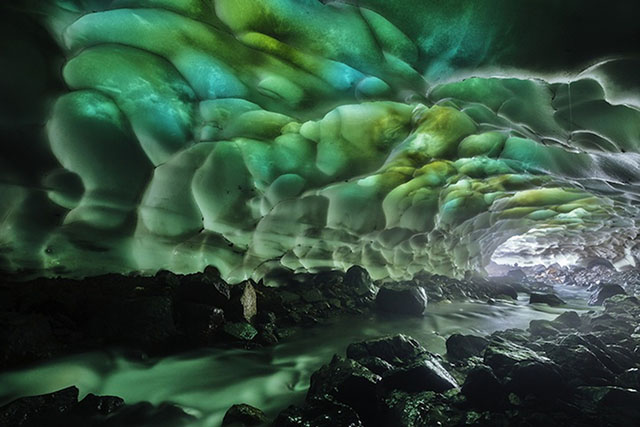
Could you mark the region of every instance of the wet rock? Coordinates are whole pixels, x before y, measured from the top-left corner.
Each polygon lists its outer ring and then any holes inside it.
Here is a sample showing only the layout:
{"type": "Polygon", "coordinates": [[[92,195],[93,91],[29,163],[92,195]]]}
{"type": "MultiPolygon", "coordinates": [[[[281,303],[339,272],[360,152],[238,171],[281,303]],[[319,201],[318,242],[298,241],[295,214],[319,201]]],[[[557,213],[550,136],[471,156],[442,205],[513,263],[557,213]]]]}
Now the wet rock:
{"type": "Polygon", "coordinates": [[[344,359],[336,355],[329,364],[322,367],[311,376],[310,385],[307,395],[307,401],[322,398],[327,395],[332,397],[337,402],[343,403],[353,408],[363,422],[375,419],[375,409],[370,404],[376,400],[376,386],[382,378],[351,359],[344,359]]]}
{"type": "Polygon", "coordinates": [[[582,321],[579,316],[575,311],[568,311],[563,313],[557,317],[552,321],[553,326],[559,329],[578,329],[582,325],[582,321]]]}
{"type": "Polygon", "coordinates": [[[256,291],[250,281],[246,281],[236,285],[231,288],[231,295],[227,311],[231,319],[237,321],[251,322],[258,312],[256,291]]]}
{"type": "Polygon", "coordinates": [[[427,295],[423,288],[416,286],[400,284],[394,285],[384,285],[379,291],[375,300],[377,309],[384,312],[390,313],[412,315],[422,315],[427,305],[427,295]]]}
{"type": "Polygon", "coordinates": [[[637,425],[640,418],[640,393],[636,390],[612,386],[594,387],[579,387],[577,392],[583,411],[593,413],[600,420],[599,425],[614,426],[626,426],[637,425]]]}
{"type": "Polygon", "coordinates": [[[410,392],[418,392],[427,391],[442,392],[459,386],[456,381],[434,356],[428,355],[424,355],[422,360],[415,361],[408,365],[398,368],[386,373],[383,377],[381,384],[384,388],[391,390],[400,390],[410,392]]]}
{"type": "Polygon", "coordinates": [[[506,377],[517,363],[526,361],[548,362],[549,359],[528,348],[500,337],[495,337],[490,343],[485,350],[484,355],[484,363],[492,368],[495,373],[498,377],[506,377]]]}
{"type": "Polygon", "coordinates": [[[585,385],[601,385],[610,384],[614,377],[614,375],[591,350],[583,345],[564,343],[560,343],[552,346],[546,353],[557,365],[561,366],[564,374],[570,384],[574,386],[585,385]]]}
{"type": "Polygon", "coordinates": [[[394,366],[382,359],[374,356],[375,357],[366,357],[358,359],[358,363],[359,363],[374,373],[378,375],[382,375],[391,370],[394,369],[394,366]]]}
{"type": "Polygon", "coordinates": [[[98,396],[90,393],[78,403],[77,410],[79,414],[90,415],[98,414],[106,416],[114,412],[123,407],[126,404],[122,398],[115,396],[98,396]]]}
{"type": "Polygon", "coordinates": [[[489,343],[489,341],[481,337],[471,335],[453,334],[446,340],[447,357],[452,360],[461,360],[476,356],[480,356],[489,343]]]}
{"type": "Polygon", "coordinates": [[[549,362],[528,361],[526,362],[518,363],[511,372],[511,379],[508,384],[508,388],[519,396],[524,397],[528,395],[533,395],[539,397],[552,398],[561,394],[566,390],[565,383],[561,375],[558,367],[554,364],[549,362]]]}
{"type": "Polygon", "coordinates": [[[595,306],[599,306],[603,304],[605,300],[616,295],[626,295],[625,290],[621,286],[614,284],[603,284],[593,293],[588,303],[590,305],[595,306]]]}
{"type": "Polygon", "coordinates": [[[377,289],[373,283],[369,274],[365,269],[359,266],[352,266],[346,271],[344,278],[344,284],[348,289],[353,291],[357,295],[363,297],[373,297],[375,294],[377,289]]]}
{"type": "Polygon", "coordinates": [[[618,375],[615,379],[615,384],[620,386],[624,388],[629,388],[637,390],[640,389],[640,369],[636,368],[631,368],[618,375]]]}
{"type": "Polygon", "coordinates": [[[469,371],[462,386],[462,393],[472,405],[482,408],[494,408],[504,406],[507,394],[503,386],[490,368],[483,365],[478,365],[469,371]]]}
{"type": "Polygon", "coordinates": [[[324,300],[324,297],[322,293],[316,288],[310,288],[302,291],[301,296],[304,301],[310,303],[314,303],[319,302],[324,300]]]}
{"type": "Polygon", "coordinates": [[[414,339],[405,335],[399,334],[394,336],[364,341],[350,344],[347,348],[346,354],[348,358],[358,361],[371,357],[377,357],[392,365],[397,366],[410,362],[426,352],[426,350],[414,339]]]}
{"type": "Polygon", "coordinates": [[[222,423],[222,427],[248,427],[265,425],[268,421],[268,419],[264,413],[264,412],[259,409],[247,404],[237,404],[230,407],[225,414],[222,423]]]}
{"type": "Polygon", "coordinates": [[[206,276],[197,274],[183,276],[177,291],[177,297],[179,300],[210,305],[224,309],[228,304],[231,297],[231,291],[229,285],[221,279],[213,274],[206,276]]]}
{"type": "Polygon", "coordinates": [[[546,304],[550,306],[559,306],[567,304],[560,298],[557,295],[548,293],[530,293],[530,304],[537,303],[546,304]]]}
{"type": "Polygon", "coordinates": [[[450,415],[447,407],[448,401],[441,401],[442,395],[432,392],[412,393],[408,393],[401,391],[393,391],[383,400],[384,410],[384,415],[379,424],[381,426],[410,427],[429,426],[446,425],[447,422],[451,423],[450,415]]]}
{"type": "Polygon", "coordinates": [[[44,425],[44,423],[73,409],[78,404],[78,396],[79,390],[73,386],[62,390],[52,393],[29,397],[20,398],[0,408],[0,425],[5,426],[29,426],[44,425]]]}
{"type": "MultiPolygon", "coordinates": [[[[126,405],[116,412],[112,414],[102,422],[98,422],[94,425],[115,426],[137,426],[170,427],[180,427],[193,425],[195,418],[187,414],[180,408],[171,404],[165,403],[155,406],[148,402],[141,402],[131,405],[126,405]]],[[[76,418],[75,423],[65,424],[68,425],[87,425],[85,424],[79,424],[76,418]]],[[[81,419],[86,421],[85,417],[81,419]]]]}
{"type": "Polygon", "coordinates": [[[549,337],[557,335],[560,331],[554,327],[554,323],[550,321],[546,320],[532,320],[529,325],[529,331],[533,337],[549,337]]]}
{"type": "Polygon", "coordinates": [[[46,316],[39,314],[27,314],[7,312],[0,314],[0,367],[28,362],[49,357],[59,351],[61,346],[55,336],[51,326],[50,321],[46,316]]]}
{"type": "Polygon", "coordinates": [[[182,303],[179,310],[180,320],[179,324],[180,328],[188,338],[191,343],[203,345],[213,343],[215,340],[220,329],[225,321],[224,313],[221,309],[204,304],[188,303],[182,303]]]}
{"type": "Polygon", "coordinates": [[[511,284],[501,283],[496,283],[492,285],[492,292],[494,297],[498,298],[502,298],[506,297],[510,299],[517,300],[518,296],[518,292],[511,284]]]}
{"type": "Polygon", "coordinates": [[[258,333],[258,332],[252,325],[245,322],[229,322],[225,323],[223,328],[226,333],[232,337],[244,341],[250,341],[254,339],[258,333]]]}
{"type": "Polygon", "coordinates": [[[364,427],[358,415],[352,408],[347,405],[327,399],[313,399],[305,404],[303,407],[291,406],[279,414],[271,426],[284,427],[335,427],[339,426],[352,427],[364,427]]]}

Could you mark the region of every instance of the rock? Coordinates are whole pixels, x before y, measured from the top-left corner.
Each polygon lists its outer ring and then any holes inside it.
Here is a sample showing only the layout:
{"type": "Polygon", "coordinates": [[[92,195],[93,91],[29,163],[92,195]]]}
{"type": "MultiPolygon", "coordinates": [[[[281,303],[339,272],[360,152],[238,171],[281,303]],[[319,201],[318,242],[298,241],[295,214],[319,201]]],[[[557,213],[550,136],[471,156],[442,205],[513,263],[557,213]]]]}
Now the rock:
{"type": "Polygon", "coordinates": [[[226,333],[231,336],[237,339],[244,341],[250,341],[254,339],[258,332],[253,326],[247,323],[243,322],[229,322],[225,323],[223,328],[226,333]]]}
{"type": "Polygon", "coordinates": [[[593,352],[583,345],[575,344],[565,343],[561,342],[552,346],[546,353],[557,365],[562,367],[563,373],[566,377],[571,385],[577,386],[582,385],[604,385],[613,382],[614,375],[593,352]]]}
{"type": "Polygon", "coordinates": [[[325,396],[331,396],[333,400],[347,405],[354,409],[365,424],[370,420],[375,419],[375,411],[370,404],[376,400],[376,385],[382,378],[351,359],[344,359],[335,355],[331,362],[312,374],[309,389],[306,397],[307,401],[323,398],[325,396]]]}
{"type": "Polygon", "coordinates": [[[529,331],[533,337],[550,337],[558,334],[560,332],[554,326],[553,322],[546,320],[532,320],[529,325],[529,331]]]}
{"type": "Polygon", "coordinates": [[[517,268],[516,269],[512,269],[508,271],[506,277],[510,279],[518,282],[522,282],[527,280],[527,276],[525,272],[521,269],[517,268]]]}
{"type": "Polygon", "coordinates": [[[529,302],[532,304],[537,303],[546,304],[550,306],[558,306],[566,304],[563,300],[558,297],[557,295],[548,293],[531,293],[529,302]]]}
{"type": "Polygon", "coordinates": [[[467,375],[463,384],[461,392],[467,399],[471,403],[476,407],[485,408],[493,408],[502,407],[505,402],[507,394],[503,386],[490,368],[483,365],[478,365],[471,369],[467,375]]]}
{"type": "MultiPolygon", "coordinates": [[[[180,407],[167,403],[161,403],[157,407],[148,402],[140,402],[132,405],[126,405],[114,413],[110,414],[104,423],[106,426],[124,426],[173,427],[192,426],[195,421],[194,417],[185,413],[180,407]]],[[[85,425],[86,419],[83,417],[76,418],[71,422],[63,425],[85,425]]]]}
{"type": "Polygon", "coordinates": [[[507,376],[518,362],[531,361],[548,362],[549,359],[536,353],[536,352],[528,348],[505,339],[497,337],[492,340],[485,350],[484,355],[484,363],[492,368],[495,374],[501,378],[507,376]]]}
{"type": "Polygon", "coordinates": [[[189,303],[182,303],[179,309],[180,320],[179,324],[180,328],[188,338],[191,343],[202,345],[213,343],[218,332],[224,323],[225,319],[222,309],[203,304],[189,303]]]}
{"type": "Polygon", "coordinates": [[[61,345],[56,338],[51,327],[50,320],[45,316],[41,314],[27,314],[6,312],[0,314],[0,366],[6,366],[14,364],[19,364],[49,357],[54,354],[60,349],[61,345]]]}
{"type": "Polygon", "coordinates": [[[556,365],[550,362],[526,361],[517,364],[511,372],[511,379],[508,384],[508,388],[519,396],[524,397],[528,395],[534,395],[538,397],[552,398],[561,394],[566,390],[565,383],[556,365]]]}
{"type": "Polygon", "coordinates": [[[421,355],[427,352],[417,341],[410,337],[400,334],[391,337],[387,337],[350,344],[347,348],[346,354],[348,358],[358,361],[371,357],[377,357],[390,364],[396,366],[411,362],[421,355]]]}
{"type": "Polygon", "coordinates": [[[0,426],[32,426],[43,425],[53,418],[71,410],[77,405],[79,390],[73,386],[52,393],[35,396],[20,398],[0,408],[0,426]]]}
{"type": "Polygon", "coordinates": [[[213,275],[207,276],[196,274],[183,276],[177,291],[177,297],[179,300],[197,303],[210,305],[221,308],[226,308],[231,297],[231,291],[229,285],[221,279],[213,275]]]}
{"type": "Polygon", "coordinates": [[[382,403],[384,406],[384,415],[377,425],[379,426],[412,427],[450,425],[454,424],[450,418],[451,412],[447,407],[449,402],[440,394],[434,392],[408,393],[396,390],[388,394],[384,399],[382,403]]]}
{"type": "Polygon", "coordinates": [[[518,292],[512,285],[504,283],[495,283],[491,285],[492,294],[496,297],[500,297],[505,296],[510,299],[517,300],[518,296],[518,292]]]}
{"type": "Polygon", "coordinates": [[[106,416],[116,411],[126,404],[122,398],[115,396],[98,396],[90,393],[78,403],[77,409],[80,414],[91,415],[98,414],[106,416]]]}
{"type": "Polygon", "coordinates": [[[320,290],[316,288],[307,288],[309,289],[305,289],[301,292],[301,296],[304,301],[310,303],[314,303],[319,302],[324,300],[324,297],[320,290]]]}
{"type": "Polygon", "coordinates": [[[306,403],[303,407],[291,406],[280,413],[275,420],[272,425],[280,427],[364,427],[357,413],[350,407],[344,404],[327,399],[314,399],[306,403]]]}
{"type": "Polygon", "coordinates": [[[395,368],[394,366],[382,359],[378,357],[366,357],[358,359],[358,363],[359,363],[378,375],[382,375],[387,372],[395,368]]]}
{"type": "Polygon", "coordinates": [[[602,306],[605,300],[616,295],[626,295],[625,290],[621,286],[614,284],[602,284],[592,295],[588,303],[589,305],[596,306],[602,306]]]}
{"type": "Polygon", "coordinates": [[[268,421],[268,419],[264,413],[264,412],[259,409],[247,404],[237,404],[230,407],[225,414],[222,423],[222,427],[247,427],[265,425],[268,421]]]}
{"type": "Polygon", "coordinates": [[[406,366],[395,369],[386,373],[383,377],[381,384],[384,388],[391,390],[400,390],[410,392],[432,391],[440,393],[450,389],[458,387],[456,380],[444,368],[434,356],[429,355],[425,355],[422,360],[416,361],[406,366]]]}
{"type": "Polygon", "coordinates": [[[419,286],[389,285],[385,285],[379,291],[375,300],[377,309],[384,312],[397,314],[416,315],[422,315],[427,305],[427,296],[425,290],[419,286]]]}
{"type": "Polygon", "coordinates": [[[587,386],[589,387],[579,387],[576,394],[581,398],[583,403],[581,406],[588,411],[599,415],[601,422],[599,425],[616,426],[626,426],[637,425],[640,418],[640,393],[636,390],[611,386],[595,387],[587,386]]]}
{"type": "Polygon", "coordinates": [[[446,340],[447,357],[452,360],[463,360],[473,356],[480,356],[482,353],[489,343],[489,341],[481,337],[470,335],[453,334],[446,340]]]}
{"type": "Polygon", "coordinates": [[[582,321],[579,316],[575,311],[568,311],[563,313],[557,317],[552,321],[553,326],[559,329],[567,329],[565,328],[574,329],[578,329],[582,325],[582,321]]]}
{"type": "Polygon", "coordinates": [[[250,281],[246,281],[236,285],[231,288],[231,295],[228,312],[232,320],[246,322],[251,322],[258,312],[257,307],[257,296],[254,288],[250,281]]]}
{"type": "Polygon", "coordinates": [[[376,292],[376,288],[372,281],[368,272],[363,268],[359,266],[352,266],[346,271],[344,278],[344,284],[348,289],[353,291],[357,295],[363,297],[373,297],[376,292]]]}

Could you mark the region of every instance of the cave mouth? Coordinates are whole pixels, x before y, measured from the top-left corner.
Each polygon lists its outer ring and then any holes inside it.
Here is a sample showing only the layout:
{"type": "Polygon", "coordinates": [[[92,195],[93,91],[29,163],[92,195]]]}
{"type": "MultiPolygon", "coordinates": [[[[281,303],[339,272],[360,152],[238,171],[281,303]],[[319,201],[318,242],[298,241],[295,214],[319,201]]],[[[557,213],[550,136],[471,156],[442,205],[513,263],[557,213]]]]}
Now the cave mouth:
{"type": "Polygon", "coordinates": [[[576,1],[461,0],[408,2],[400,0],[42,0],[0,4],[0,298],[0,425],[30,427],[46,425],[155,426],[392,427],[481,425],[640,425],[640,281],[638,231],[640,180],[640,4],[611,0],[604,6],[576,1]]]}

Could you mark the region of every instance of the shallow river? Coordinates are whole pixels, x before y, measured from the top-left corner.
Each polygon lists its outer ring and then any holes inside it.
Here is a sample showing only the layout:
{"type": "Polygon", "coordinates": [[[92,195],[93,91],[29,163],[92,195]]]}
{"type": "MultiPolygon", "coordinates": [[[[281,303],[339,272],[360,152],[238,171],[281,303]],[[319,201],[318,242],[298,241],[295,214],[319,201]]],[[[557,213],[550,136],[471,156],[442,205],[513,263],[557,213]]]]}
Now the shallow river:
{"type": "Polygon", "coordinates": [[[586,294],[583,290],[564,287],[555,290],[569,304],[562,308],[528,304],[528,296],[522,294],[517,302],[498,302],[492,305],[478,302],[465,302],[430,304],[424,318],[394,318],[375,316],[341,319],[296,333],[277,346],[252,351],[209,349],[142,361],[126,357],[124,352],[116,350],[86,353],[61,358],[18,371],[0,373],[0,405],[22,396],[47,393],[75,384],[80,390],[81,397],[88,393],[121,396],[128,404],[146,400],[156,404],[167,401],[178,405],[198,418],[198,427],[219,426],[225,411],[234,403],[247,403],[263,409],[268,415],[274,415],[287,406],[303,399],[312,373],[337,353],[343,355],[348,344],[354,341],[400,333],[412,336],[430,351],[441,354],[445,352],[445,338],[454,333],[485,335],[494,331],[511,328],[526,328],[531,319],[551,319],[566,310],[584,311],[588,309],[585,304],[586,294]]]}

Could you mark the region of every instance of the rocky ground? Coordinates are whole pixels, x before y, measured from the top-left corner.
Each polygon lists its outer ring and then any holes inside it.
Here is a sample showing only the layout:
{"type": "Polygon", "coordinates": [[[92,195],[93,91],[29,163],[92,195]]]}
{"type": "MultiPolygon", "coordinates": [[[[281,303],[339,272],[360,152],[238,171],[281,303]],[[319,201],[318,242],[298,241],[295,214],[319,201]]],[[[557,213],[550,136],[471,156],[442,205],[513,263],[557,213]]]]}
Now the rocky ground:
{"type": "MultiPolygon", "coordinates": [[[[345,357],[337,356],[313,375],[305,404],[288,408],[273,421],[248,404],[231,407],[222,425],[324,426],[350,426],[513,425],[626,426],[640,423],[640,302],[612,282],[594,286],[591,304],[605,307],[582,315],[568,311],[552,321],[532,320],[528,330],[506,330],[484,337],[453,335],[447,341],[447,357],[433,355],[408,336],[394,336],[349,345],[345,357]]],[[[250,281],[229,287],[214,270],[182,277],[164,271],[150,278],[111,275],[77,281],[45,278],[23,283],[6,283],[0,287],[0,361],[2,370],[65,353],[109,346],[124,346],[140,351],[140,356],[175,352],[199,346],[269,346],[287,338],[295,329],[323,321],[335,315],[358,315],[374,309],[399,315],[421,315],[429,301],[473,299],[491,302],[495,299],[513,299],[525,291],[533,303],[564,305],[547,284],[512,275],[501,279],[461,281],[426,274],[408,282],[373,282],[362,268],[353,267],[349,271],[279,277],[277,288],[250,281]]],[[[0,425],[75,425],[82,419],[85,425],[188,425],[193,419],[178,408],[168,405],[157,407],[148,404],[126,405],[117,397],[91,395],[78,402],[77,389],[73,388],[51,394],[20,399],[0,408],[0,425]]]]}

